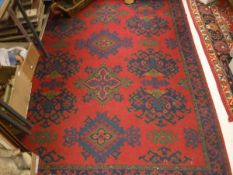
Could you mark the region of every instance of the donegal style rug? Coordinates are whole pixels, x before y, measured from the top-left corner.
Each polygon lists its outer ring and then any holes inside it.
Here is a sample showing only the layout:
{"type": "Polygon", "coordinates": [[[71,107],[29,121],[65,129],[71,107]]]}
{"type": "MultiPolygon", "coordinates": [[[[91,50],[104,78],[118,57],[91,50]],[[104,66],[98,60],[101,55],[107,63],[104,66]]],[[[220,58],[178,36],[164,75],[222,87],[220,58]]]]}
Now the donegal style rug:
{"type": "Polygon", "coordinates": [[[230,49],[233,48],[233,38],[232,32],[233,27],[232,22],[233,8],[227,0],[219,0],[214,3],[207,5],[202,4],[197,0],[188,0],[189,8],[195,25],[201,39],[202,43],[204,49],[209,63],[216,80],[219,91],[226,109],[229,115],[229,121],[233,121],[233,76],[228,66],[231,59],[230,54],[230,49]]]}
{"type": "Polygon", "coordinates": [[[127,6],[120,0],[96,0],[71,19],[55,19],[49,21],[44,40],[46,47],[50,54],[50,58],[41,58],[39,62],[34,80],[29,113],[29,118],[34,124],[31,136],[25,138],[24,143],[40,156],[39,174],[44,175],[133,175],[145,174],[149,175],[200,174],[210,175],[217,174],[231,175],[229,164],[215,110],[193,42],[181,0],[146,0],[148,1],[138,0],[135,4],[127,6]]]}

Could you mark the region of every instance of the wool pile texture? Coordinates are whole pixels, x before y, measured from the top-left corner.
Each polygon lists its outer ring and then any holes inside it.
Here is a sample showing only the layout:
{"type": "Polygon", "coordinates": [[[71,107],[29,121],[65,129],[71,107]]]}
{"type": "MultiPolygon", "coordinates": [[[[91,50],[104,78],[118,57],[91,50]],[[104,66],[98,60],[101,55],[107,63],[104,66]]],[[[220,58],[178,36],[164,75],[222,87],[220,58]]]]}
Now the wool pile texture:
{"type": "Polygon", "coordinates": [[[188,0],[189,9],[200,38],[208,61],[214,75],[220,95],[227,111],[229,116],[229,121],[233,121],[233,75],[229,67],[229,64],[232,58],[230,55],[230,50],[233,49],[233,8],[228,0],[219,0],[214,2],[207,5],[202,4],[197,0],[188,0]]]}
{"type": "Polygon", "coordinates": [[[134,4],[126,6],[121,0],[96,0],[70,19],[50,19],[44,37],[44,42],[50,57],[41,57],[38,64],[33,82],[32,96],[30,101],[29,118],[34,124],[31,135],[23,139],[24,143],[40,156],[39,175],[76,175],[80,174],[95,175],[134,175],[145,174],[149,175],[200,174],[231,174],[228,160],[217,117],[197,53],[195,49],[184,9],[181,0],[137,0],[134,4]]]}

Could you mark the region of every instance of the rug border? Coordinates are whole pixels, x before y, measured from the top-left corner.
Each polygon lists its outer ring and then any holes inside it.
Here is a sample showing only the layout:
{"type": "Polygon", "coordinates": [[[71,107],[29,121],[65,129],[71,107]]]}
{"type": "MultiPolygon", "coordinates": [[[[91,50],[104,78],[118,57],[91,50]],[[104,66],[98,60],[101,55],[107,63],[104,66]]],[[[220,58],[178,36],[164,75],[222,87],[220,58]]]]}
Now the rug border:
{"type": "MultiPolygon", "coordinates": [[[[222,143],[225,149],[223,150],[225,159],[227,164],[228,170],[228,172],[232,173],[230,165],[229,157],[228,156],[225,142],[221,128],[220,123],[215,106],[213,100],[212,96],[210,92],[210,87],[208,85],[204,72],[203,66],[202,66],[199,55],[198,54],[197,49],[194,42],[194,38],[192,34],[190,26],[188,22],[188,17],[184,7],[183,1],[181,0],[179,1],[182,1],[182,7],[186,15],[186,19],[185,22],[187,26],[188,24],[188,29],[189,33],[192,37],[192,45],[194,52],[195,50],[196,57],[198,57],[198,63],[201,68],[202,76],[203,81],[204,79],[205,86],[207,86],[208,88],[207,92],[211,100],[210,102],[212,105],[214,110],[215,116],[214,118],[215,122],[215,123],[217,126],[216,130],[217,129],[222,141],[222,143]]],[[[188,5],[190,4],[188,3],[187,3],[188,5]]],[[[186,0],[189,1],[191,0],[186,0]]],[[[168,0],[170,1],[172,0],[168,0]]],[[[189,10],[190,12],[190,9],[189,10]]],[[[191,15],[191,12],[190,13],[191,15]]]]}
{"type": "MultiPolygon", "coordinates": [[[[206,47],[205,42],[202,36],[202,34],[197,25],[197,24],[194,19],[195,19],[194,15],[191,10],[191,4],[190,4],[192,0],[186,0],[188,7],[192,20],[192,21],[199,36],[205,56],[206,56],[209,67],[210,67],[215,80],[215,83],[216,85],[225,109],[228,115],[228,120],[229,122],[233,122],[233,112],[228,108],[230,108],[228,104],[228,99],[226,99],[226,98],[223,92],[222,93],[222,88],[218,78],[217,74],[213,65],[209,60],[208,58],[209,56],[208,51],[206,47]]],[[[217,57],[216,59],[218,59],[217,57]]],[[[216,55],[215,56],[216,58],[216,55]]],[[[225,74],[224,75],[225,77],[225,74]]]]}
{"type": "MultiPolygon", "coordinates": [[[[208,103],[213,106],[212,107],[215,111],[212,112],[216,115],[215,116],[214,122],[217,126],[216,131],[217,131],[219,136],[220,136],[221,146],[223,143],[223,148],[224,146],[225,150],[220,150],[225,154],[224,157],[228,155],[227,154],[225,144],[222,133],[220,128],[220,124],[218,118],[217,120],[217,115],[215,107],[213,103],[213,102],[212,96],[211,96],[209,87],[206,80],[202,65],[201,64],[199,54],[198,56],[197,51],[194,43],[194,39],[189,25],[187,17],[182,0],[178,0],[182,5],[181,9],[182,8],[184,14],[185,24],[187,27],[187,32],[188,30],[190,37],[190,41],[192,44],[191,46],[193,50],[193,54],[195,54],[196,59],[197,57],[197,62],[201,68],[199,71],[200,71],[202,82],[204,83],[207,95],[209,95],[209,97],[212,101],[208,103]],[[186,18],[185,16],[186,14],[186,18]]],[[[228,165],[226,169],[227,172],[231,172],[231,170],[229,166],[229,161],[228,157],[224,159],[227,163],[228,160],[228,165]]],[[[57,167],[61,167],[63,165],[53,165],[51,166],[55,168],[57,167]]],[[[175,167],[172,169],[176,170],[180,170],[175,167]]],[[[171,0],[169,0],[169,5],[171,4],[171,0]]],[[[154,170],[159,169],[155,168],[151,168],[154,170]]],[[[66,166],[65,164],[65,167],[67,167],[70,165],[66,166]]],[[[47,167],[45,166],[44,166],[45,168],[47,167]]],[[[51,168],[49,169],[54,169],[52,168],[51,168]]],[[[181,172],[183,170],[182,168],[181,172]]]]}

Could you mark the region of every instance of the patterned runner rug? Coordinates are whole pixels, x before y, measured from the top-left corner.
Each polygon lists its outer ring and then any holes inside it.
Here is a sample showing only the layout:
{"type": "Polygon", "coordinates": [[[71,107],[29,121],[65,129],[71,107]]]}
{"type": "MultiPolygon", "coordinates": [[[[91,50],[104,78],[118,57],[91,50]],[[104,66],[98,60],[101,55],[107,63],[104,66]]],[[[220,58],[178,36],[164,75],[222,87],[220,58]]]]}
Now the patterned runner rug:
{"type": "Polygon", "coordinates": [[[71,175],[76,174],[99,175],[131,175],[145,174],[149,175],[182,174],[218,174],[231,175],[229,164],[216,114],[193,42],[181,0],[150,0],[146,1],[138,0],[135,4],[127,6],[120,0],[96,0],[74,17],[70,19],[64,19],[50,20],[44,39],[46,47],[50,54],[50,58],[41,58],[33,82],[33,91],[30,105],[29,118],[34,123],[33,134],[25,139],[25,143],[33,149],[41,158],[39,173],[43,175],[71,175]]]}
{"type": "Polygon", "coordinates": [[[231,48],[233,48],[233,43],[232,32],[233,27],[232,22],[233,8],[227,0],[219,0],[209,5],[205,5],[201,3],[197,0],[188,0],[189,8],[195,25],[201,39],[203,47],[215,78],[222,100],[229,115],[229,121],[233,121],[233,76],[228,66],[231,58],[229,53],[231,48]]]}

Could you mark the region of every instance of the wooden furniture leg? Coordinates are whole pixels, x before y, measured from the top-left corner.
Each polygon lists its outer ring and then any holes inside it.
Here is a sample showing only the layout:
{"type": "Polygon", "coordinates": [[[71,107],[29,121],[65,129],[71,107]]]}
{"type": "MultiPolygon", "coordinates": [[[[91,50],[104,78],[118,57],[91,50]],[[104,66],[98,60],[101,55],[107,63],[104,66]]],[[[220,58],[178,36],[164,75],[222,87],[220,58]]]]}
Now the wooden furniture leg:
{"type": "Polygon", "coordinates": [[[28,35],[26,31],[20,22],[17,18],[14,12],[10,6],[7,10],[7,11],[9,14],[11,18],[15,24],[19,29],[28,41],[29,42],[31,42],[31,39],[28,35]]]}
{"type": "Polygon", "coordinates": [[[48,57],[48,54],[45,49],[38,35],[29,19],[26,13],[25,12],[25,11],[20,1],[21,0],[15,0],[16,6],[18,6],[19,9],[27,23],[29,27],[33,34],[37,44],[38,44],[39,48],[43,53],[45,57],[48,57]]]}

